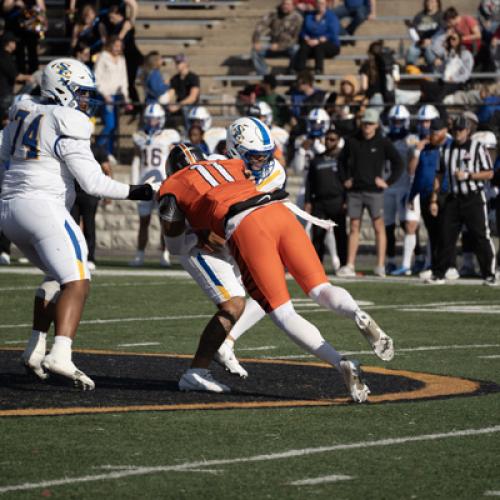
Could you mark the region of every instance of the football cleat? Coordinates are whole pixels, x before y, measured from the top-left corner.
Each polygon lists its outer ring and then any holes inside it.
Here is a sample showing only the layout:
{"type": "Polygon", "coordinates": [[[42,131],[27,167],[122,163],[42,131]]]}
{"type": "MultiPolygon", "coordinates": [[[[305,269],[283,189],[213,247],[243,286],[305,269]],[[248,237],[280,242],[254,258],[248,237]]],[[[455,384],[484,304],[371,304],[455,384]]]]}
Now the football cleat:
{"type": "Polygon", "coordinates": [[[406,267],[399,267],[401,268],[396,269],[391,272],[390,271],[390,275],[395,276],[411,276],[412,272],[411,269],[410,269],[406,267]]]}
{"type": "Polygon", "coordinates": [[[483,285],[494,287],[498,286],[500,284],[498,278],[497,280],[496,276],[492,275],[483,280],[483,285]]]}
{"type": "Polygon", "coordinates": [[[38,378],[42,380],[46,380],[49,376],[45,371],[42,366],[42,362],[45,356],[45,350],[36,349],[31,352],[27,352],[27,350],[25,350],[21,357],[22,362],[26,369],[29,374],[34,374],[38,378]]]}
{"type": "Polygon", "coordinates": [[[460,275],[457,269],[453,267],[449,268],[448,268],[445,274],[445,279],[448,280],[456,280],[460,278],[460,275]]]}
{"type": "Polygon", "coordinates": [[[394,356],[394,348],[393,341],[366,312],[360,311],[355,315],[355,321],[357,326],[372,348],[375,354],[383,361],[391,361],[394,356]]]}
{"type": "Polygon", "coordinates": [[[95,387],[93,380],[77,368],[71,360],[62,360],[56,359],[53,355],[49,354],[42,360],[42,367],[49,372],[72,380],[75,387],[84,390],[93,390],[95,387]]]}
{"type": "Polygon", "coordinates": [[[385,270],[387,274],[392,274],[397,268],[396,264],[395,264],[392,262],[388,262],[385,266],[385,270]]]}
{"type": "Polygon", "coordinates": [[[163,250],[160,260],[160,266],[163,267],[169,267],[171,266],[170,255],[167,249],[164,252],[163,250]]]}
{"type": "Polygon", "coordinates": [[[9,254],[5,252],[1,252],[0,255],[0,265],[10,265],[11,261],[10,255],[9,254]]]}
{"type": "Polygon", "coordinates": [[[347,265],[340,267],[340,268],[336,273],[337,276],[342,277],[356,277],[356,273],[354,268],[349,265],[347,265]]]}
{"type": "Polygon", "coordinates": [[[345,383],[354,402],[361,403],[366,402],[369,394],[370,394],[370,390],[366,384],[365,385],[362,379],[362,374],[359,362],[342,359],[340,363],[340,370],[343,376],[345,383]]]}
{"type": "Polygon", "coordinates": [[[129,266],[134,267],[140,267],[144,265],[144,253],[142,252],[137,252],[137,253],[133,259],[129,262],[129,266]]]}
{"type": "Polygon", "coordinates": [[[425,281],[431,278],[432,278],[432,271],[431,269],[427,269],[422,271],[419,273],[419,278],[425,281]]]}
{"type": "Polygon", "coordinates": [[[231,392],[229,387],[215,380],[208,369],[196,368],[190,368],[181,377],[178,384],[180,390],[185,392],[194,391],[199,391],[219,393],[227,393],[231,392]]]}
{"type": "Polygon", "coordinates": [[[221,365],[225,370],[242,378],[248,378],[248,373],[241,365],[235,355],[232,347],[229,342],[225,341],[220,347],[214,356],[214,361],[221,365]]]}

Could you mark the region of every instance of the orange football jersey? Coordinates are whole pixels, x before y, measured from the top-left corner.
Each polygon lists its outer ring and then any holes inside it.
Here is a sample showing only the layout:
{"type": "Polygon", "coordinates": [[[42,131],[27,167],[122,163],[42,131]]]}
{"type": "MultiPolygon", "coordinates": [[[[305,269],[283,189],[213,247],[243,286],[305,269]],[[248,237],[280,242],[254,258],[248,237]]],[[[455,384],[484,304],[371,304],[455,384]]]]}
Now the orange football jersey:
{"type": "Polygon", "coordinates": [[[242,160],[230,159],[231,160],[203,161],[184,168],[169,177],[162,183],[159,193],[159,199],[166,195],[174,195],[179,208],[183,211],[192,228],[196,230],[209,229],[224,238],[225,234],[224,225],[226,215],[230,207],[236,203],[247,200],[252,197],[261,194],[257,189],[254,182],[245,177],[245,166],[242,160]]]}

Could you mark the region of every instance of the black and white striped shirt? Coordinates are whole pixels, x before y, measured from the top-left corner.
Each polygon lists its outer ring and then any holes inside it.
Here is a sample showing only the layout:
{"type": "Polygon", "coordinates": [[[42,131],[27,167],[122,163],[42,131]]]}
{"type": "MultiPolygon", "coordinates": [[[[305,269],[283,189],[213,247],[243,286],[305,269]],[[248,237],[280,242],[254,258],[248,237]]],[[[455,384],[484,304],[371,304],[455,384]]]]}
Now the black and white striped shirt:
{"type": "Polygon", "coordinates": [[[493,167],[491,158],[484,145],[480,142],[473,140],[468,140],[463,144],[458,144],[455,140],[442,149],[438,173],[447,176],[449,189],[452,193],[465,195],[481,191],[484,186],[484,181],[471,179],[470,174],[491,170],[493,167]],[[460,181],[456,179],[455,174],[457,171],[468,172],[470,177],[465,180],[460,181]]]}

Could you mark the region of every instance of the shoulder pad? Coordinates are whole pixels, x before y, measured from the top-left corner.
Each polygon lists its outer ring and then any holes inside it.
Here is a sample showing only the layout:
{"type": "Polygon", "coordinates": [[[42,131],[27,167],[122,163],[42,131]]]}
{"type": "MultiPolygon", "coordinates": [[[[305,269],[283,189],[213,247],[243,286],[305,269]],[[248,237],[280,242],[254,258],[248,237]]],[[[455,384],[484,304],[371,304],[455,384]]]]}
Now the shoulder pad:
{"type": "Polygon", "coordinates": [[[89,140],[92,133],[92,126],[88,117],[83,113],[77,110],[66,107],[58,106],[54,108],[53,114],[57,133],[61,136],[72,137],[70,138],[89,140]]]}
{"type": "Polygon", "coordinates": [[[20,101],[17,103],[12,105],[9,109],[9,120],[13,121],[18,110],[22,109],[30,112],[39,104],[34,101],[30,99],[27,99],[20,101]]]}
{"type": "Polygon", "coordinates": [[[167,142],[170,144],[178,143],[181,142],[181,137],[178,131],[174,129],[164,129],[160,135],[159,138],[163,141],[167,142]]]}
{"type": "Polygon", "coordinates": [[[138,131],[138,132],[133,133],[132,138],[135,145],[140,148],[141,147],[143,146],[146,139],[145,135],[142,131],[138,131]]]}

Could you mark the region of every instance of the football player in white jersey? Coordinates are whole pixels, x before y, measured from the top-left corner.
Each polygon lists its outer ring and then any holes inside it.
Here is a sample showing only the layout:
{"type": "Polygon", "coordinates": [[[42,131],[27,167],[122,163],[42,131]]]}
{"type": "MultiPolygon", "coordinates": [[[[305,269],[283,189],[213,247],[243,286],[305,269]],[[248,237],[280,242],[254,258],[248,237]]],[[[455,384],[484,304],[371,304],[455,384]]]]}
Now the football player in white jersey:
{"type": "MultiPolygon", "coordinates": [[[[135,155],[132,162],[132,170],[131,174],[132,184],[138,184],[149,178],[154,178],[154,182],[162,182],[165,178],[165,165],[172,145],[181,141],[179,133],[174,129],[164,129],[165,121],[165,112],[160,104],[150,104],[145,107],[143,118],[143,129],[133,134],[133,141],[135,145],[135,155]]],[[[134,266],[140,266],[144,265],[145,251],[148,241],[148,233],[152,212],[157,206],[155,200],[138,202],[138,212],[140,220],[136,255],[129,265],[134,266]]],[[[160,264],[165,267],[170,266],[170,256],[168,250],[164,246],[163,236],[161,240],[162,250],[160,264]]]]}
{"type": "Polygon", "coordinates": [[[84,389],[94,389],[94,382],[73,364],[71,346],[77,330],[89,290],[90,275],[87,266],[87,248],[82,232],[69,213],[75,197],[75,179],[88,194],[116,199],[152,199],[154,192],[150,184],[137,186],[120,183],[103,174],[90,149],[91,126],[88,115],[92,114],[96,89],[94,77],[88,67],[73,59],[63,58],[51,61],[43,71],[41,85],[42,102],[24,100],[13,106],[10,111],[8,124],[4,130],[0,146],[0,162],[9,162],[9,170],[5,173],[0,198],[0,225],[5,234],[33,264],[47,275],[35,295],[33,332],[22,357],[26,367],[42,379],[47,377],[47,372],[54,373],[72,380],[74,384],[84,389]],[[46,336],[52,320],[55,326],[55,340],[50,352],[46,356],[46,336]]]}
{"type": "Polygon", "coordinates": [[[189,111],[187,119],[188,125],[187,129],[189,130],[191,126],[196,124],[200,126],[203,132],[203,139],[207,145],[210,153],[214,153],[217,145],[220,141],[226,139],[226,129],[223,127],[212,127],[212,118],[208,110],[203,106],[195,106],[189,111]]]}
{"type": "Polygon", "coordinates": [[[407,205],[412,182],[413,173],[409,171],[418,156],[416,149],[419,139],[416,135],[410,133],[410,113],[404,105],[394,105],[388,112],[389,126],[388,137],[394,145],[404,162],[404,170],[397,181],[384,191],[384,221],[388,242],[392,241],[395,246],[394,233],[397,220],[404,225],[405,233],[403,245],[403,259],[400,267],[395,266],[394,257],[388,250],[387,273],[394,275],[411,275],[411,260],[416,244],[416,233],[420,217],[420,211],[419,196],[415,197],[411,205],[407,205]]]}

